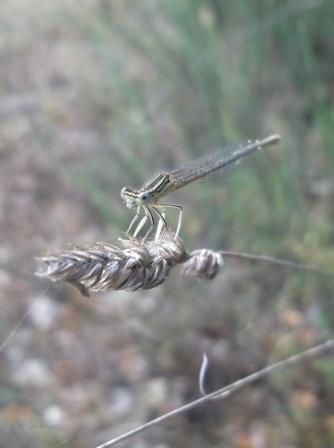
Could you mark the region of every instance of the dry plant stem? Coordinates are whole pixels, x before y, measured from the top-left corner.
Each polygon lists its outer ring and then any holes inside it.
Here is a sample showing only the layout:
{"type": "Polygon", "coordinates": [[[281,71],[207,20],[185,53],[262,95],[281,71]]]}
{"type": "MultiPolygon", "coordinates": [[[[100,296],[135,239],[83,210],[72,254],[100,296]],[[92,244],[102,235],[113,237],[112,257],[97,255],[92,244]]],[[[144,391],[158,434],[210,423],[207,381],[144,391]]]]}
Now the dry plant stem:
{"type": "Polygon", "coordinates": [[[273,257],[228,251],[215,251],[207,249],[199,249],[188,253],[181,239],[173,233],[166,231],[159,241],[149,240],[144,243],[134,239],[119,240],[119,246],[101,242],[61,251],[54,251],[38,259],[40,265],[36,275],[42,278],[54,281],[66,281],[78,288],[83,295],[89,296],[89,291],[100,291],[123,290],[133,291],[151,289],[164,282],[173,268],[178,265],[182,265],[181,273],[202,279],[211,280],[219,273],[223,265],[223,256],[266,262],[277,266],[307,271],[315,274],[332,275],[319,269],[286,260],[277,259],[273,257]]]}
{"type": "Polygon", "coordinates": [[[226,257],[245,259],[256,261],[261,261],[273,264],[282,267],[299,270],[305,271],[319,275],[328,276],[334,276],[329,272],[327,272],[312,266],[306,265],[288,260],[281,259],[265,255],[250,254],[250,253],[223,250],[218,252],[223,256],[226,257]]]}
{"type": "Polygon", "coordinates": [[[213,399],[226,399],[233,393],[239,389],[256,381],[270,374],[275,370],[279,368],[286,367],[305,361],[312,360],[330,351],[334,350],[334,339],[330,339],[319,345],[284,360],[278,362],[233,383],[204,396],[159,417],[135,428],[132,430],[102,444],[95,448],[108,448],[117,444],[135,435],[174,417],[196,407],[208,402],[213,399]]]}

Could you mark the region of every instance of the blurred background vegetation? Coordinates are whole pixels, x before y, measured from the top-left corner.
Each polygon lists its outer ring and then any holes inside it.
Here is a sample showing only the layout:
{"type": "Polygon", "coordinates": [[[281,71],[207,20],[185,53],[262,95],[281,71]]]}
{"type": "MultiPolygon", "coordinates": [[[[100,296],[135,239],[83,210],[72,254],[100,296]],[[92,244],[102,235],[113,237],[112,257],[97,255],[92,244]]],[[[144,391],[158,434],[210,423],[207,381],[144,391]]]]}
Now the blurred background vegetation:
{"type": "MultiPolygon", "coordinates": [[[[0,447],[91,447],[197,396],[197,375],[204,350],[210,358],[207,389],[218,387],[333,335],[334,323],[333,280],[265,265],[225,260],[225,272],[209,284],[172,276],[163,286],[149,292],[96,294],[88,300],[66,285],[47,286],[33,276],[36,256],[49,249],[99,240],[114,242],[123,233],[132,217],[118,195],[123,186],[138,187],[153,174],[231,143],[280,132],[283,142],[244,161],[226,182],[198,184],[176,193],[172,201],[185,205],[182,235],[189,249],[203,247],[239,250],[284,257],[332,271],[334,264],[334,136],[334,30],[334,5],[330,0],[234,0],[144,0],[137,2],[126,0],[60,0],[56,2],[2,0],[0,15],[0,343],[0,447]]],[[[334,446],[334,359],[330,358],[282,372],[244,391],[229,402],[213,404],[146,433],[123,446],[138,447],[327,447],[334,446]]]]}

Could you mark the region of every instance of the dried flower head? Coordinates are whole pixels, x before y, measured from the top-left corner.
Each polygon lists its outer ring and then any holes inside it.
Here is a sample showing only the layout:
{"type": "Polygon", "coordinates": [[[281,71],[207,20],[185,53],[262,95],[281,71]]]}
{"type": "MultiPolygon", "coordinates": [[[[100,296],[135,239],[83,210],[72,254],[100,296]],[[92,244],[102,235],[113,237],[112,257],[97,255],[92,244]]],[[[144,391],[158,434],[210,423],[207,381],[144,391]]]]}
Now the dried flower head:
{"type": "Polygon", "coordinates": [[[153,288],[165,281],[172,267],[183,263],[183,273],[201,278],[212,279],[217,274],[222,263],[222,257],[220,253],[211,251],[206,249],[194,251],[189,255],[186,250],[182,240],[171,233],[166,233],[161,241],[148,240],[145,244],[133,239],[119,240],[121,247],[101,242],[96,243],[61,251],[53,251],[48,255],[37,258],[40,265],[35,275],[55,281],[66,281],[79,288],[82,294],[89,295],[88,291],[128,290],[132,291],[153,288]]]}
{"type": "Polygon", "coordinates": [[[220,269],[223,264],[223,258],[221,253],[208,249],[199,249],[201,250],[196,250],[191,253],[188,260],[183,266],[182,273],[204,279],[210,280],[214,278],[218,273],[220,269]]]}

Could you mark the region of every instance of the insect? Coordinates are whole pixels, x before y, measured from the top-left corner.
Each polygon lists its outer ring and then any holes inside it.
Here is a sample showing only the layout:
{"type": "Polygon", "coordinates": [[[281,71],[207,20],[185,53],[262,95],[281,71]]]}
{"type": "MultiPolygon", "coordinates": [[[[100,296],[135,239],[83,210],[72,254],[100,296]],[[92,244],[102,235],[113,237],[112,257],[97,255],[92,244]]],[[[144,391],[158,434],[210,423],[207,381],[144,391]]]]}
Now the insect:
{"type": "Polygon", "coordinates": [[[237,144],[209,154],[199,159],[169,171],[164,171],[148,182],[144,186],[137,190],[125,187],[121,191],[121,196],[128,208],[132,208],[136,207],[136,213],[127,230],[126,236],[130,235],[132,230],[142,214],[142,217],[131,236],[137,238],[143,228],[149,219],[150,225],[142,240],[144,242],[153,230],[155,225],[154,214],[158,216],[160,225],[157,229],[156,238],[161,235],[167,226],[166,217],[166,209],[173,208],[178,210],[178,223],[174,238],[178,238],[182,223],[182,207],[178,205],[162,203],[159,200],[169,193],[182,188],[192,182],[233,164],[237,164],[240,159],[264,147],[278,143],[280,140],[280,136],[275,134],[267,137],[261,140],[249,141],[245,144],[237,144]]]}

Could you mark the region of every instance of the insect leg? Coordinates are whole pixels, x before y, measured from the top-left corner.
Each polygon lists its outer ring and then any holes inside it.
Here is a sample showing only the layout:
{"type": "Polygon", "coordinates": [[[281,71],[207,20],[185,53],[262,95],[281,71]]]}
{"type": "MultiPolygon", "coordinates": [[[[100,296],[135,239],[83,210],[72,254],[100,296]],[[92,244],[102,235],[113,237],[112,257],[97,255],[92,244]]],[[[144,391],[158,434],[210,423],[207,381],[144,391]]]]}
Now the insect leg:
{"type": "Polygon", "coordinates": [[[173,204],[159,204],[159,206],[161,206],[165,208],[171,208],[178,209],[179,213],[178,218],[178,222],[176,231],[175,235],[175,239],[177,239],[178,236],[181,228],[182,222],[182,217],[183,213],[182,206],[177,205],[173,204]]]}
{"type": "Polygon", "coordinates": [[[164,210],[160,210],[158,206],[152,206],[153,209],[159,217],[159,220],[156,233],[155,239],[157,242],[160,238],[160,242],[162,239],[167,226],[167,223],[165,217],[165,212],[164,210]]]}
{"type": "Polygon", "coordinates": [[[152,212],[149,206],[144,206],[144,208],[146,216],[145,216],[147,221],[148,216],[150,219],[150,226],[148,230],[145,234],[142,240],[142,243],[144,243],[150,234],[152,230],[154,227],[154,220],[152,212]]]}
{"type": "Polygon", "coordinates": [[[134,217],[130,223],[130,224],[125,234],[126,238],[129,235],[131,230],[135,223],[138,219],[140,215],[141,207],[141,205],[138,205],[136,211],[136,213],[134,217]]]}
{"type": "Polygon", "coordinates": [[[148,217],[148,214],[145,206],[143,206],[143,207],[145,214],[141,220],[136,228],[135,232],[133,233],[133,237],[136,238],[138,237],[138,235],[142,229],[145,225],[147,221],[148,217]]]}

